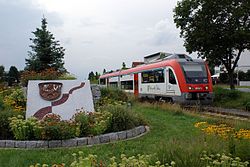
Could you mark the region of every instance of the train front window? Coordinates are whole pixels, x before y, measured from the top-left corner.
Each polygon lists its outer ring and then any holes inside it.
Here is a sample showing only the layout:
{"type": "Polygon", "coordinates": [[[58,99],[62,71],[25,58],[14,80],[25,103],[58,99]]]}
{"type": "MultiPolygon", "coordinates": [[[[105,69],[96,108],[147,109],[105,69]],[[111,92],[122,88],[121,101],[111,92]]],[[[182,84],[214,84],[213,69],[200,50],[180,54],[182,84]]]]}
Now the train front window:
{"type": "Polygon", "coordinates": [[[204,64],[184,64],[183,66],[182,64],[184,74],[186,79],[186,82],[190,84],[197,84],[204,83],[208,83],[207,74],[206,69],[204,64]]]}

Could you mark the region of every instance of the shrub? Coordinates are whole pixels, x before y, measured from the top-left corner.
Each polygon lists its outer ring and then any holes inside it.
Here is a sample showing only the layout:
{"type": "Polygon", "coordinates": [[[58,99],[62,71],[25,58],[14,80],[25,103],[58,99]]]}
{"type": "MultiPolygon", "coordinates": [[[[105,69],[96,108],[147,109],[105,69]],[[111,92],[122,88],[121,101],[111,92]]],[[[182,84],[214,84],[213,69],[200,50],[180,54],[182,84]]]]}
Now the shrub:
{"type": "Polygon", "coordinates": [[[0,111],[0,123],[1,121],[0,126],[0,139],[13,139],[14,137],[13,133],[12,132],[10,127],[10,123],[9,118],[16,116],[17,116],[17,113],[12,111],[12,110],[8,111],[0,111]]]}
{"type": "Polygon", "coordinates": [[[214,90],[215,96],[214,101],[218,102],[226,100],[233,100],[239,98],[241,94],[241,92],[237,90],[232,90],[226,89],[219,87],[215,87],[214,90]]]}
{"type": "Polygon", "coordinates": [[[68,121],[61,121],[61,119],[59,115],[53,114],[49,114],[40,122],[41,126],[41,136],[40,138],[44,140],[55,140],[64,139],[68,139],[76,137],[76,126],[74,122],[68,121]]]}
{"type": "MultiPolygon", "coordinates": [[[[78,154],[74,153],[72,154],[74,158],[74,160],[71,164],[70,167],[96,167],[100,166],[100,167],[104,166],[113,167],[173,167],[175,166],[175,162],[171,161],[170,163],[163,164],[159,161],[152,163],[151,158],[151,156],[147,155],[140,155],[128,157],[124,154],[121,154],[120,158],[112,157],[108,160],[110,161],[106,163],[108,164],[103,164],[103,161],[99,161],[97,160],[97,156],[95,155],[90,154],[86,157],[83,156],[83,152],[81,151],[80,150],[78,154]]],[[[55,164],[50,167],[63,167],[66,165],[64,164],[55,164]]],[[[36,167],[40,166],[40,164],[35,164],[37,165],[32,165],[29,167],[36,167]]],[[[41,165],[43,166],[49,167],[49,165],[45,164],[41,165]]]]}
{"type": "Polygon", "coordinates": [[[110,125],[108,129],[106,130],[109,132],[113,132],[126,130],[131,129],[137,126],[146,124],[146,121],[139,115],[126,107],[126,106],[117,105],[115,106],[111,106],[103,107],[102,110],[105,111],[109,111],[112,115],[110,125]]]}
{"type": "Polygon", "coordinates": [[[101,91],[101,97],[97,103],[98,108],[100,106],[110,105],[125,104],[126,104],[127,101],[128,103],[128,98],[127,94],[123,91],[119,89],[106,88],[102,88],[101,91]]]}
{"type": "Polygon", "coordinates": [[[104,133],[108,128],[110,126],[111,114],[110,112],[105,111],[103,112],[95,112],[89,113],[89,131],[91,135],[98,135],[104,133]]]}
{"type": "Polygon", "coordinates": [[[0,96],[0,111],[4,109],[4,105],[3,98],[4,97],[0,96]]]}
{"type": "Polygon", "coordinates": [[[201,159],[203,161],[203,165],[206,166],[226,166],[224,167],[237,166],[246,167],[250,164],[249,163],[248,161],[244,162],[243,163],[239,157],[235,157],[235,158],[230,155],[225,155],[224,153],[220,154],[214,154],[216,155],[210,154],[212,155],[207,155],[207,153],[205,150],[202,154],[201,159]]]}
{"type": "Polygon", "coordinates": [[[61,74],[62,73],[60,73],[52,68],[48,69],[46,69],[46,70],[39,73],[34,71],[24,71],[21,76],[21,83],[23,86],[27,86],[28,85],[28,81],[31,80],[54,80],[58,79],[61,74]]]}
{"type": "Polygon", "coordinates": [[[89,113],[81,111],[81,112],[76,113],[73,119],[76,123],[78,127],[79,131],[79,136],[96,135],[98,135],[104,133],[110,125],[111,115],[111,113],[107,112],[91,112],[89,113]]]}
{"type": "Polygon", "coordinates": [[[73,118],[74,121],[76,122],[78,134],[76,135],[82,137],[87,135],[88,133],[89,125],[88,114],[84,112],[81,111],[81,112],[76,113],[73,118]]]}
{"type": "Polygon", "coordinates": [[[9,119],[10,121],[10,125],[12,133],[13,133],[16,140],[26,140],[37,139],[36,134],[40,127],[37,119],[33,117],[31,117],[26,120],[24,120],[24,117],[20,115],[16,116],[18,117],[13,117],[9,119]]]}
{"type": "Polygon", "coordinates": [[[4,104],[6,108],[13,109],[15,111],[25,111],[26,105],[26,98],[25,98],[23,90],[19,88],[15,88],[17,89],[13,89],[12,93],[11,93],[8,95],[4,97],[4,104]]]}

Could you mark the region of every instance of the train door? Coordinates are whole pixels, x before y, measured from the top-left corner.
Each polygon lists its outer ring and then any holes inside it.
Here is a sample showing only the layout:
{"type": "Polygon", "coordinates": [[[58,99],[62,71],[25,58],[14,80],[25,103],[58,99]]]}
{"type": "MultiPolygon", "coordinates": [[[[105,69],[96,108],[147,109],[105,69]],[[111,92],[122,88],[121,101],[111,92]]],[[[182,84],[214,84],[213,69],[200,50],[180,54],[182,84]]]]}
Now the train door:
{"type": "Polygon", "coordinates": [[[178,86],[176,78],[176,74],[175,76],[173,69],[172,71],[172,68],[166,68],[166,84],[167,82],[166,87],[166,94],[172,96],[170,95],[174,95],[178,94],[179,87],[178,86]]]}
{"type": "Polygon", "coordinates": [[[134,95],[137,96],[138,96],[138,92],[139,94],[138,89],[138,85],[139,87],[138,82],[138,73],[134,74],[134,95]]]}

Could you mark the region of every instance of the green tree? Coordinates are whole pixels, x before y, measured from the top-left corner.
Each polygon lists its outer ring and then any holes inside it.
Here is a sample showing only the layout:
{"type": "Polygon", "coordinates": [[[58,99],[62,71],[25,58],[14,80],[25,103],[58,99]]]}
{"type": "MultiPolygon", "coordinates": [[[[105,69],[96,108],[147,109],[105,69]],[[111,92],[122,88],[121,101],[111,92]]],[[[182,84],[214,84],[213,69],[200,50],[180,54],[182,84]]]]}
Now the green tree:
{"type": "Polygon", "coordinates": [[[59,41],[55,40],[52,33],[47,30],[47,24],[46,18],[42,18],[41,24],[42,22],[41,28],[37,28],[36,31],[32,32],[34,34],[35,38],[30,38],[33,44],[29,46],[31,47],[31,51],[28,52],[29,58],[25,59],[26,63],[26,67],[25,68],[26,70],[30,70],[38,72],[44,71],[45,69],[52,68],[59,72],[65,72],[63,57],[64,59],[64,53],[65,49],[62,47],[60,47],[59,41]]]}
{"type": "Polygon", "coordinates": [[[14,66],[11,66],[7,75],[8,84],[9,86],[13,86],[14,83],[19,83],[19,75],[20,77],[18,69],[14,66]]]}
{"type": "Polygon", "coordinates": [[[126,66],[125,62],[123,62],[122,65],[122,69],[127,69],[126,66]]]}
{"type": "Polygon", "coordinates": [[[230,85],[231,89],[234,89],[234,79],[233,74],[239,60],[242,52],[250,49],[250,0],[213,0],[183,0],[178,2],[174,10],[174,21],[177,27],[181,29],[180,36],[185,39],[184,45],[189,53],[197,52],[199,57],[206,58],[210,62],[216,64],[214,65],[223,64],[226,68],[228,73],[230,85]]]}
{"type": "Polygon", "coordinates": [[[88,80],[93,81],[95,79],[95,75],[93,71],[91,71],[88,75],[88,80]]]}
{"type": "Polygon", "coordinates": [[[100,75],[97,71],[95,74],[95,79],[98,80],[100,76],[100,75]]]}
{"type": "Polygon", "coordinates": [[[0,67],[0,83],[4,81],[5,71],[4,72],[5,68],[2,64],[0,67]]]}
{"type": "Polygon", "coordinates": [[[106,72],[106,69],[103,69],[103,74],[107,73],[106,72]]]}

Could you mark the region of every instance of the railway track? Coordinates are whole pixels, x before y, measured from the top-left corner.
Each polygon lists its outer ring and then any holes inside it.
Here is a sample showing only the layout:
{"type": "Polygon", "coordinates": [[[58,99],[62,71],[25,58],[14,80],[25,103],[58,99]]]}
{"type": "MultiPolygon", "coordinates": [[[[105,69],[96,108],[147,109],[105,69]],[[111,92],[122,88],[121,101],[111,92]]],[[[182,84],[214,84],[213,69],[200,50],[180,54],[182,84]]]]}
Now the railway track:
{"type": "Polygon", "coordinates": [[[206,115],[219,117],[233,119],[241,120],[245,120],[250,121],[250,112],[248,111],[241,110],[237,109],[229,109],[217,107],[205,106],[184,106],[182,107],[188,110],[198,110],[200,114],[202,114],[206,115]]]}

